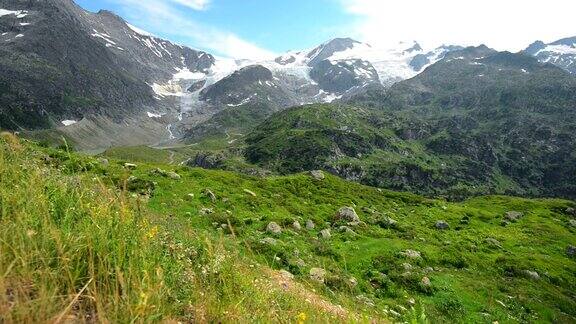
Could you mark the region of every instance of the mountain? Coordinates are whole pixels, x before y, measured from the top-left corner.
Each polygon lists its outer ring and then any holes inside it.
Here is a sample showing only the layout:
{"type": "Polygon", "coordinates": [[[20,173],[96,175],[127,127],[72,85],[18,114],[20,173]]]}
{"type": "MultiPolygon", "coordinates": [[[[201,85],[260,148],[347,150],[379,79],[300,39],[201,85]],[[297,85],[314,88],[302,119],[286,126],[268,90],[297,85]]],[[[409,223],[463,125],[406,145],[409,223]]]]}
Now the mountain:
{"type": "Polygon", "coordinates": [[[350,38],[335,38],[311,50],[287,53],[270,61],[261,62],[239,61],[233,63],[231,70],[241,69],[213,85],[209,85],[213,80],[202,83],[210,89],[194,88],[201,95],[189,94],[196,106],[205,107],[207,103],[213,106],[209,111],[217,111],[212,117],[197,123],[185,124],[181,131],[185,142],[196,142],[203,139],[202,135],[211,136],[224,135],[228,130],[243,133],[276,112],[295,105],[318,103],[329,103],[338,100],[346,100],[366,91],[387,87],[398,81],[413,77],[418,71],[442,58],[448,53],[462,48],[455,46],[444,46],[431,52],[425,52],[415,41],[410,48],[404,43],[401,50],[377,49],[367,44],[356,41],[350,38]],[[243,70],[243,66],[253,67],[258,65],[261,70],[267,69],[266,77],[259,78],[259,84],[254,84],[254,79],[243,70]],[[220,96],[220,100],[207,100],[202,94],[206,91],[215,92],[216,88],[220,96]],[[424,59],[416,68],[413,64],[420,56],[424,59]],[[247,88],[242,84],[251,84],[259,88],[258,92],[251,86],[247,88]]]}
{"type": "Polygon", "coordinates": [[[546,63],[550,63],[560,67],[571,73],[576,73],[576,37],[569,37],[571,38],[566,38],[547,44],[541,41],[536,41],[523,51],[525,54],[534,56],[540,61],[546,63]]]}
{"type": "Polygon", "coordinates": [[[0,17],[0,106],[0,128],[19,130],[32,130],[53,128],[78,142],[81,148],[90,149],[137,142],[152,142],[167,134],[165,123],[149,117],[175,109],[174,104],[153,92],[158,80],[172,78],[173,70],[183,77],[204,71],[215,63],[211,55],[174,44],[136,30],[111,12],[103,11],[95,14],[87,12],[68,0],[26,1],[2,0],[0,8],[4,8],[0,17]]]}
{"type": "MultiPolygon", "coordinates": [[[[398,50],[384,50],[347,38],[333,39],[310,50],[289,53],[270,61],[224,59],[164,40],[131,25],[110,11],[87,12],[70,0],[25,1],[1,0],[0,24],[0,128],[21,131],[28,136],[40,139],[64,137],[78,149],[97,152],[112,146],[145,144],[164,145],[182,140],[191,142],[208,125],[215,125],[226,119],[222,115],[250,115],[255,123],[280,110],[299,104],[328,102],[349,98],[368,89],[379,88],[413,76],[425,66],[442,57],[449,47],[426,53],[417,43],[400,45],[398,50]],[[420,62],[417,66],[409,63],[417,58],[420,62]]],[[[236,125],[223,124],[218,128],[224,130],[236,125]]]]}
{"type": "Polygon", "coordinates": [[[471,195],[496,193],[535,196],[549,196],[576,197],[576,160],[574,154],[576,150],[576,78],[551,64],[543,64],[530,56],[496,51],[480,45],[450,53],[414,78],[396,84],[387,90],[372,90],[354,97],[346,105],[302,106],[274,115],[248,136],[246,154],[248,161],[284,173],[322,169],[346,178],[371,185],[457,199],[471,195]]]}

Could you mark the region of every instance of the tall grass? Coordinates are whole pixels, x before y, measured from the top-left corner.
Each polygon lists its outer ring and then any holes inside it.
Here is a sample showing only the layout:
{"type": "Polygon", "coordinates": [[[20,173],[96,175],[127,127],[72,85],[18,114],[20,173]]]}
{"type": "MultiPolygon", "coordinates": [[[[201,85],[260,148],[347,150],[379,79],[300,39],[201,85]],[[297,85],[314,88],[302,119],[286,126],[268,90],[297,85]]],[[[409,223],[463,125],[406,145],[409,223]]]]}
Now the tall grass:
{"type": "Polygon", "coordinates": [[[189,322],[302,322],[306,319],[315,322],[349,321],[318,305],[306,302],[301,294],[289,292],[276,283],[266,267],[251,262],[240,254],[235,242],[197,231],[179,221],[146,212],[145,206],[136,206],[137,201],[121,190],[105,186],[93,173],[70,172],[70,162],[80,157],[69,155],[68,165],[55,163],[45,152],[30,144],[22,144],[15,136],[5,133],[0,136],[0,323],[75,322],[128,323],[184,321],[189,322]]]}
{"type": "Polygon", "coordinates": [[[63,175],[58,171],[38,163],[37,153],[21,145],[15,137],[3,133],[0,155],[0,313],[5,322],[39,322],[77,319],[82,321],[119,322],[155,320],[172,311],[160,264],[163,257],[162,252],[148,234],[148,229],[138,215],[134,214],[121,193],[114,192],[95,182],[87,185],[80,177],[63,175]]]}

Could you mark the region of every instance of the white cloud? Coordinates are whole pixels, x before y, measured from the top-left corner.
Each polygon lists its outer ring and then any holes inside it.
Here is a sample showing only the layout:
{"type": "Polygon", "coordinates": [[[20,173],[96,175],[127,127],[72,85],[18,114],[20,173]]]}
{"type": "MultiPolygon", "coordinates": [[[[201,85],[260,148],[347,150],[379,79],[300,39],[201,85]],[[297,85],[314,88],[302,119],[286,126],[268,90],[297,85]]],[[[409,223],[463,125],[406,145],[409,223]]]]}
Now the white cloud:
{"type": "Polygon", "coordinates": [[[202,49],[221,56],[239,59],[265,59],[274,57],[275,53],[262,48],[245,40],[231,32],[222,30],[215,27],[198,23],[190,18],[186,13],[172,3],[177,2],[195,10],[194,6],[205,8],[211,2],[207,0],[174,0],[170,2],[162,0],[113,0],[123,7],[124,16],[131,24],[159,35],[164,35],[171,40],[177,40],[190,47],[202,49]]]}
{"type": "Polygon", "coordinates": [[[418,40],[425,47],[434,47],[442,44],[477,45],[483,43],[499,50],[517,51],[525,48],[536,39],[548,42],[576,34],[574,23],[574,12],[576,12],[576,0],[549,0],[545,3],[531,0],[524,1],[500,0],[469,1],[457,0],[340,0],[347,12],[357,17],[356,22],[347,27],[353,36],[375,45],[390,45],[402,41],[418,40]]]}
{"type": "Polygon", "coordinates": [[[171,0],[174,2],[193,9],[196,10],[206,10],[210,2],[210,0],[171,0]]]}

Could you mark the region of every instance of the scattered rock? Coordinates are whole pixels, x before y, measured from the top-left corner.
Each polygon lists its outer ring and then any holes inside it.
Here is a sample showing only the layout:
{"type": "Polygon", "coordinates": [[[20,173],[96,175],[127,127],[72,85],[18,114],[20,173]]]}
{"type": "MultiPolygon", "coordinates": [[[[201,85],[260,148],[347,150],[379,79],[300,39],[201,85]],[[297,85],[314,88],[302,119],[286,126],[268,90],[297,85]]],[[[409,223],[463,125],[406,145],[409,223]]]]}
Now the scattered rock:
{"type": "Polygon", "coordinates": [[[109,166],[109,160],[105,158],[99,158],[98,161],[99,165],[100,163],[101,165],[106,167],[109,166]]]}
{"type": "Polygon", "coordinates": [[[568,222],[569,226],[574,227],[576,227],[576,220],[574,219],[570,219],[568,222]]]}
{"type": "Polygon", "coordinates": [[[425,277],[422,278],[421,282],[422,286],[426,287],[427,288],[431,287],[431,282],[429,278],[425,276],[425,277]]]}
{"type": "Polygon", "coordinates": [[[325,239],[329,239],[331,238],[331,234],[330,229],[325,229],[321,231],[320,230],[320,234],[321,238],[325,239]]]}
{"type": "Polygon", "coordinates": [[[576,209],[572,208],[573,207],[568,207],[565,212],[566,212],[566,214],[574,216],[576,216],[576,209]]]}
{"type": "Polygon", "coordinates": [[[397,221],[387,216],[382,216],[381,219],[378,220],[378,225],[383,228],[393,228],[397,227],[397,221]]]}
{"type": "Polygon", "coordinates": [[[254,197],[258,196],[257,195],[257,194],[252,191],[247,189],[243,189],[244,192],[254,197]]]}
{"type": "Polygon", "coordinates": [[[402,266],[404,269],[404,270],[408,271],[413,269],[413,266],[409,263],[406,262],[402,264],[402,266]]]}
{"type": "Polygon", "coordinates": [[[446,221],[442,220],[438,220],[435,224],[436,229],[442,230],[446,230],[450,228],[449,224],[446,221]]]}
{"type": "Polygon", "coordinates": [[[524,215],[523,213],[514,211],[510,211],[505,213],[504,219],[510,222],[515,222],[522,218],[524,215]]]}
{"type": "Polygon", "coordinates": [[[190,193],[186,195],[186,199],[190,201],[194,200],[195,196],[193,193],[190,193]]]}
{"type": "Polygon", "coordinates": [[[137,167],[137,165],[135,164],[129,163],[125,163],[124,166],[124,168],[131,170],[135,170],[137,167]]]}
{"type": "Polygon", "coordinates": [[[570,257],[575,257],[576,255],[576,246],[569,245],[566,250],[566,254],[570,257]]]}
{"type": "Polygon", "coordinates": [[[360,295],[356,297],[356,298],[359,302],[368,306],[373,307],[375,306],[374,302],[369,298],[363,295],[360,295]]]}
{"type": "Polygon", "coordinates": [[[536,271],[524,270],[523,273],[526,277],[526,278],[534,280],[538,280],[540,279],[540,275],[536,271]]]}
{"type": "Polygon", "coordinates": [[[353,236],[357,235],[357,233],[349,227],[347,226],[340,226],[338,230],[342,233],[353,236]]]}
{"type": "Polygon", "coordinates": [[[416,259],[421,258],[421,253],[417,251],[410,249],[400,253],[402,254],[402,255],[408,258],[412,259],[416,259]]]}
{"type": "Polygon", "coordinates": [[[213,209],[205,208],[201,208],[199,212],[201,216],[202,214],[203,216],[207,215],[212,214],[214,213],[213,209]]]}
{"type": "Polygon", "coordinates": [[[306,228],[309,230],[311,230],[315,229],[315,223],[311,220],[307,220],[306,224],[306,228]]]}
{"type": "Polygon", "coordinates": [[[261,245],[262,244],[268,245],[272,245],[272,246],[277,244],[277,240],[273,238],[269,237],[267,237],[260,240],[261,245]]]}
{"type": "Polygon", "coordinates": [[[217,199],[215,194],[209,189],[205,189],[203,192],[204,196],[209,198],[212,202],[216,202],[217,199]]]}
{"type": "Polygon", "coordinates": [[[278,234],[282,233],[282,228],[275,222],[270,222],[267,226],[266,231],[273,234],[278,234]]]}
{"type": "Polygon", "coordinates": [[[350,278],[349,279],[349,283],[352,288],[353,288],[357,287],[358,283],[357,279],[353,277],[352,277],[350,278]]]}
{"type": "Polygon", "coordinates": [[[350,223],[358,223],[360,222],[360,218],[352,207],[343,207],[337,212],[336,216],[336,220],[343,220],[350,223]]]}
{"type": "Polygon", "coordinates": [[[511,223],[505,220],[502,220],[500,224],[502,227],[505,227],[509,225],[511,223]]]}
{"type": "Polygon", "coordinates": [[[415,299],[414,298],[410,298],[408,301],[408,303],[410,306],[414,306],[416,303],[415,299]]]}
{"type": "Polygon", "coordinates": [[[426,267],[424,270],[425,273],[430,273],[434,272],[434,269],[431,267],[426,267]]]}
{"type": "Polygon", "coordinates": [[[325,179],[325,176],[323,172],[319,170],[312,170],[314,171],[310,171],[310,173],[311,177],[315,179],[320,181],[325,179]]]}
{"type": "Polygon", "coordinates": [[[488,246],[496,248],[502,248],[502,247],[501,243],[497,240],[493,238],[488,238],[484,241],[488,246]]]}
{"type": "Polygon", "coordinates": [[[292,226],[294,230],[299,231],[301,230],[301,225],[298,221],[294,221],[292,225],[292,226]]]}
{"type": "Polygon", "coordinates": [[[172,172],[167,172],[166,176],[171,179],[174,180],[180,180],[181,178],[181,177],[178,173],[174,172],[170,171],[172,172]]]}
{"type": "Polygon", "coordinates": [[[285,279],[291,280],[294,279],[294,275],[288,271],[283,269],[279,271],[279,274],[285,279]]]}
{"type": "Polygon", "coordinates": [[[324,283],[325,279],[327,273],[326,270],[319,268],[311,268],[309,273],[310,277],[312,280],[317,282],[324,283]]]}

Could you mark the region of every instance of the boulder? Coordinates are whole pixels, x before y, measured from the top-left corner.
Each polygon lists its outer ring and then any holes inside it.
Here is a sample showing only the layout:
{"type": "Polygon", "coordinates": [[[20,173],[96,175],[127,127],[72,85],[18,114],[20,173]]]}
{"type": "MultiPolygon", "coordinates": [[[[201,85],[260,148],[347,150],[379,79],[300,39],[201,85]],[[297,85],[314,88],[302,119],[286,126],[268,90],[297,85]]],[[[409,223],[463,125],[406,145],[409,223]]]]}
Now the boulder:
{"type": "Polygon", "coordinates": [[[449,224],[446,221],[442,220],[437,220],[435,224],[436,229],[441,230],[446,230],[450,228],[449,224]]]}
{"type": "Polygon", "coordinates": [[[326,282],[325,281],[325,278],[327,273],[326,270],[319,268],[311,268],[309,272],[310,279],[317,282],[322,283],[326,282]]]}
{"type": "Polygon", "coordinates": [[[417,251],[408,249],[408,250],[401,252],[402,255],[408,258],[412,259],[416,259],[421,258],[421,253],[417,251]]]}
{"type": "Polygon", "coordinates": [[[201,208],[199,211],[200,215],[206,216],[205,215],[213,214],[215,212],[211,209],[207,208],[201,208]]]}
{"type": "Polygon", "coordinates": [[[321,231],[320,232],[320,237],[324,239],[329,239],[331,238],[331,234],[330,229],[325,229],[321,231]]]}
{"type": "Polygon", "coordinates": [[[350,227],[346,226],[340,226],[338,230],[340,231],[338,232],[344,233],[344,234],[353,236],[358,235],[357,233],[353,231],[350,227]]]}
{"type": "Polygon", "coordinates": [[[576,220],[574,219],[570,219],[568,222],[569,226],[572,227],[576,227],[576,220]]]}
{"type": "Polygon", "coordinates": [[[260,243],[265,245],[269,245],[273,246],[277,244],[277,240],[273,238],[269,237],[267,237],[260,240],[260,243]]]}
{"type": "Polygon", "coordinates": [[[216,202],[217,199],[215,194],[209,189],[205,189],[203,192],[204,196],[208,198],[213,202],[216,202]]]}
{"type": "Polygon", "coordinates": [[[125,163],[124,166],[124,168],[131,170],[133,170],[137,169],[137,165],[135,164],[129,163],[125,163]]]}
{"type": "Polygon", "coordinates": [[[173,180],[180,180],[181,178],[181,176],[177,173],[172,171],[167,173],[167,177],[173,180]]]}
{"type": "Polygon", "coordinates": [[[306,223],[306,228],[309,230],[311,230],[315,229],[315,223],[311,220],[307,220],[306,223]]]}
{"type": "Polygon", "coordinates": [[[292,225],[292,228],[297,231],[300,231],[301,229],[301,225],[298,221],[294,221],[292,225]]]}
{"type": "Polygon", "coordinates": [[[526,278],[533,280],[538,280],[540,279],[540,275],[536,271],[524,270],[523,273],[524,274],[526,278]]]}
{"type": "Polygon", "coordinates": [[[572,208],[573,207],[568,207],[566,210],[566,214],[573,216],[576,216],[576,209],[572,208]]]}
{"type": "Polygon", "coordinates": [[[278,234],[282,233],[282,228],[275,222],[270,222],[267,226],[266,231],[273,234],[278,234]]]}
{"type": "Polygon", "coordinates": [[[576,246],[569,245],[566,250],[566,254],[570,257],[576,257],[576,246]]]}
{"type": "Polygon", "coordinates": [[[342,207],[336,214],[335,219],[345,221],[351,223],[359,223],[360,219],[353,207],[342,207]]]}
{"type": "Polygon", "coordinates": [[[524,215],[523,213],[514,211],[510,211],[505,213],[504,219],[510,222],[515,222],[521,219],[524,215]]]}
{"type": "Polygon", "coordinates": [[[427,288],[431,287],[431,282],[429,278],[425,276],[425,277],[422,278],[421,281],[422,286],[427,288]]]}
{"type": "Polygon", "coordinates": [[[382,216],[377,222],[378,225],[383,228],[396,228],[397,226],[397,221],[387,216],[382,216]]]}
{"type": "Polygon", "coordinates": [[[325,179],[325,176],[323,172],[319,170],[312,170],[314,171],[310,171],[310,176],[314,179],[320,181],[325,179]]]}
{"type": "Polygon", "coordinates": [[[497,240],[493,238],[488,238],[484,241],[488,246],[496,248],[502,248],[502,247],[501,243],[497,240]]]}

